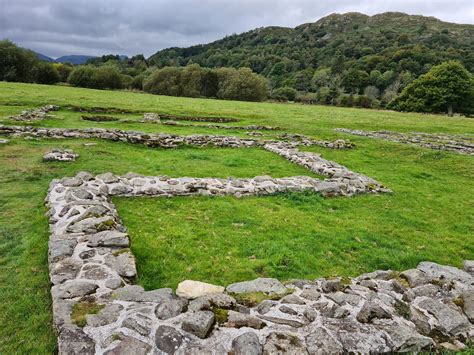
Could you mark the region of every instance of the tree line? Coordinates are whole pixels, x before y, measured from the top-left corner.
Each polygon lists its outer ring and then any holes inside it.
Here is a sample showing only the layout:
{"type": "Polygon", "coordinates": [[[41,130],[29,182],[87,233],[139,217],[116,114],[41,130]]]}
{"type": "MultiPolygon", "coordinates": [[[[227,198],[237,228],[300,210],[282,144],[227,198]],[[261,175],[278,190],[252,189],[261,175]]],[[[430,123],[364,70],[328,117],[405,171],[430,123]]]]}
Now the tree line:
{"type": "MultiPolygon", "coordinates": [[[[34,52],[18,47],[10,41],[0,41],[0,80],[10,81],[33,82],[43,84],[65,83],[74,86],[99,89],[122,89],[141,90],[153,94],[176,96],[216,98],[249,101],[262,101],[268,99],[279,101],[294,101],[310,104],[323,104],[353,107],[385,107],[401,111],[411,111],[441,113],[459,113],[470,115],[474,114],[474,85],[473,76],[459,61],[449,61],[433,67],[418,78],[403,78],[393,81],[393,73],[372,71],[370,75],[361,70],[354,68],[340,74],[335,73],[333,68],[322,67],[314,71],[310,79],[314,91],[302,91],[290,86],[282,86],[272,89],[272,81],[254,72],[249,68],[205,68],[195,63],[184,67],[170,66],[159,68],[150,65],[143,55],[137,55],[131,58],[124,58],[114,55],[107,55],[91,60],[85,65],[74,66],[68,63],[49,63],[40,61],[34,52]],[[383,94],[379,88],[386,86],[383,94]]],[[[274,72],[275,76],[281,70],[277,67],[274,72]]]]}

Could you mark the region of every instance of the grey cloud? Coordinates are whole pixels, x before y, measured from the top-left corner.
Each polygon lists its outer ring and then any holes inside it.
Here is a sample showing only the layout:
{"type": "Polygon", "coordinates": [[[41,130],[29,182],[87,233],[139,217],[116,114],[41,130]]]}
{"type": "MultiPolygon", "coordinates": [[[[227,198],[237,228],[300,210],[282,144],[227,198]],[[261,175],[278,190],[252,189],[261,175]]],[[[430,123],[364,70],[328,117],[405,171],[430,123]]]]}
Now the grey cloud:
{"type": "Polygon", "coordinates": [[[364,0],[356,2],[344,0],[334,1],[296,0],[243,0],[239,1],[217,0],[84,0],[69,1],[65,0],[0,0],[0,38],[8,38],[20,45],[55,57],[66,54],[83,54],[100,55],[106,53],[117,53],[131,55],[138,53],[149,55],[160,49],[172,46],[185,46],[212,41],[229,34],[243,32],[257,27],[273,25],[293,27],[302,23],[315,21],[321,17],[334,12],[359,11],[370,15],[386,11],[400,11],[437,17],[443,20],[462,23],[474,23],[474,6],[470,0],[421,0],[417,1],[395,0],[388,2],[364,0]]]}

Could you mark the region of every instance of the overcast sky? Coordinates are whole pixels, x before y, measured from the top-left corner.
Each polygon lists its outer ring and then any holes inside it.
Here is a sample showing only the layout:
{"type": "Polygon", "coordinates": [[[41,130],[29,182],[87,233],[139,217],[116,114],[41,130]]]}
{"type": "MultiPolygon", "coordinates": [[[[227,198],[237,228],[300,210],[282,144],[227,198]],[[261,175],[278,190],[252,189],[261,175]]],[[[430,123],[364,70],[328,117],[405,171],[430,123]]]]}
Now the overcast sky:
{"type": "Polygon", "coordinates": [[[0,0],[0,39],[8,38],[19,45],[53,57],[57,57],[68,54],[100,55],[110,53],[130,55],[143,53],[148,56],[161,49],[173,46],[186,46],[213,41],[228,34],[244,32],[258,27],[272,25],[294,27],[305,22],[313,22],[324,16],[335,12],[340,13],[356,11],[371,15],[387,11],[397,11],[428,16],[434,16],[444,21],[474,24],[474,0],[371,0],[350,1],[341,0],[149,0],[0,0]]]}

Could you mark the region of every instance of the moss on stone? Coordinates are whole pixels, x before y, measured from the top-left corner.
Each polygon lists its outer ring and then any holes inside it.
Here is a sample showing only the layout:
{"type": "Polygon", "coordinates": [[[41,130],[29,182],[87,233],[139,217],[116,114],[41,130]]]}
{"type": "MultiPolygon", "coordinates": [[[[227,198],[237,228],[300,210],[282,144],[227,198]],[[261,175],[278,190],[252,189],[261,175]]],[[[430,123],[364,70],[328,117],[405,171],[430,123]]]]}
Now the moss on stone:
{"type": "Polygon", "coordinates": [[[394,279],[399,282],[402,286],[406,287],[410,287],[408,280],[403,277],[402,277],[400,273],[396,271],[392,271],[389,276],[390,276],[390,279],[394,279]]]}
{"type": "Polygon", "coordinates": [[[213,314],[214,313],[216,321],[219,324],[224,324],[226,321],[227,323],[228,315],[228,310],[223,308],[215,307],[213,308],[212,309],[213,314]]]}
{"type": "Polygon", "coordinates": [[[399,300],[395,300],[394,308],[396,313],[400,316],[408,320],[411,318],[411,313],[410,306],[404,302],[399,300]]]}
{"type": "Polygon", "coordinates": [[[131,252],[130,248],[125,248],[117,250],[112,253],[114,256],[118,256],[125,253],[130,252],[131,252]]]}
{"type": "Polygon", "coordinates": [[[458,296],[457,298],[453,299],[453,303],[462,309],[464,309],[464,300],[462,296],[458,296]]]}
{"type": "Polygon", "coordinates": [[[237,302],[248,307],[253,307],[259,304],[265,300],[278,300],[284,296],[292,292],[291,288],[286,290],[288,291],[284,294],[269,293],[269,294],[263,292],[259,292],[239,293],[240,294],[234,293],[230,295],[234,297],[237,302]]]}
{"type": "Polygon", "coordinates": [[[86,315],[91,314],[96,314],[106,306],[104,305],[98,304],[94,302],[85,301],[81,302],[75,303],[72,309],[71,318],[73,322],[80,327],[84,327],[87,323],[86,315]]]}

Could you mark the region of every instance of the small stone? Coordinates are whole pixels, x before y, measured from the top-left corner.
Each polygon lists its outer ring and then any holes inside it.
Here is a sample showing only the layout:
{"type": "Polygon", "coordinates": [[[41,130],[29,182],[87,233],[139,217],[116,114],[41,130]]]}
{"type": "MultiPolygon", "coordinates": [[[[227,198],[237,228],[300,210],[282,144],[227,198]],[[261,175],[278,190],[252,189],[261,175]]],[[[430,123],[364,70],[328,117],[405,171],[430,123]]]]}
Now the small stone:
{"type": "Polygon", "coordinates": [[[462,299],[463,307],[462,307],[465,314],[467,316],[471,323],[474,323],[474,289],[468,289],[470,290],[465,290],[462,294],[462,299]]]}
{"type": "Polygon", "coordinates": [[[66,258],[72,256],[72,255],[77,244],[77,239],[60,239],[58,240],[50,240],[48,244],[48,248],[49,262],[54,263],[66,258]]]}
{"type": "Polygon", "coordinates": [[[128,234],[119,232],[115,230],[105,231],[94,234],[90,236],[87,245],[90,247],[105,246],[118,247],[122,247],[124,248],[129,246],[129,241],[128,234]]]}
{"type": "Polygon", "coordinates": [[[120,312],[123,308],[123,306],[118,304],[111,304],[100,310],[98,314],[90,314],[86,316],[87,322],[88,325],[94,327],[98,327],[113,323],[119,318],[120,312]]]}
{"type": "Polygon", "coordinates": [[[334,354],[343,353],[344,348],[335,335],[331,334],[326,329],[321,327],[317,327],[305,338],[308,351],[311,354],[334,354]]]}
{"type": "Polygon", "coordinates": [[[119,181],[118,177],[117,177],[111,173],[106,173],[95,176],[97,177],[95,178],[103,181],[103,182],[107,184],[119,182],[119,181]]]}
{"type": "Polygon", "coordinates": [[[349,304],[353,306],[357,306],[359,303],[361,299],[361,297],[357,295],[353,294],[349,294],[338,291],[339,292],[331,293],[327,294],[326,297],[330,299],[339,305],[343,306],[341,305],[349,304]]]}
{"type": "Polygon", "coordinates": [[[306,302],[299,297],[293,294],[291,294],[282,298],[279,302],[289,304],[304,305],[305,303],[306,302]]]}
{"type": "Polygon", "coordinates": [[[118,288],[122,285],[122,280],[118,278],[113,278],[105,281],[105,285],[106,287],[114,290],[118,288]]]}
{"type": "Polygon", "coordinates": [[[201,311],[191,314],[184,319],[182,325],[182,329],[202,339],[206,338],[212,327],[214,325],[215,319],[213,312],[209,311],[201,311]]]}
{"type": "Polygon", "coordinates": [[[438,327],[440,331],[447,335],[457,335],[465,331],[469,328],[469,323],[467,319],[461,314],[454,309],[443,303],[437,300],[432,299],[428,298],[424,298],[418,302],[418,307],[427,311],[436,318],[439,324],[438,327]]]}
{"type": "MultiPolygon", "coordinates": [[[[104,355],[119,355],[130,354],[137,355],[145,355],[149,353],[153,348],[148,344],[135,338],[128,336],[120,335],[121,339],[117,346],[112,349],[105,352],[104,355]]],[[[69,354],[68,352],[63,354],[69,354]]]]}
{"type": "Polygon", "coordinates": [[[178,350],[182,343],[184,338],[182,334],[174,328],[169,326],[164,325],[158,327],[155,334],[155,343],[158,349],[168,354],[174,354],[178,350]]]}
{"type": "Polygon", "coordinates": [[[144,291],[143,287],[136,285],[127,285],[118,289],[114,292],[113,297],[117,299],[122,301],[137,302],[152,302],[161,303],[165,301],[174,299],[175,297],[172,292],[171,288],[166,288],[149,291],[144,291]]]}
{"type": "Polygon", "coordinates": [[[267,336],[263,350],[264,354],[308,354],[308,353],[304,344],[297,336],[291,334],[275,332],[272,332],[267,336]]]}
{"type": "Polygon", "coordinates": [[[137,272],[135,263],[135,259],[133,255],[130,251],[129,251],[118,254],[120,255],[115,256],[111,254],[106,255],[104,259],[105,260],[105,264],[118,273],[120,276],[128,278],[133,278],[136,276],[137,272]]]}
{"type": "Polygon", "coordinates": [[[464,283],[469,284],[474,282],[474,278],[468,273],[455,267],[451,266],[440,265],[432,262],[421,262],[417,267],[417,269],[425,273],[429,278],[434,279],[443,280],[447,282],[458,281],[464,283]]]}
{"type": "Polygon", "coordinates": [[[367,301],[362,307],[357,316],[357,320],[362,323],[371,323],[373,319],[388,319],[392,318],[391,314],[375,303],[367,301]]]}
{"type": "Polygon", "coordinates": [[[110,274],[107,269],[100,265],[96,264],[87,264],[83,267],[82,272],[82,277],[86,279],[97,280],[104,280],[110,278],[110,274]]]}
{"type": "Polygon", "coordinates": [[[234,298],[226,294],[212,294],[199,297],[191,301],[189,305],[189,310],[193,312],[203,310],[210,310],[215,307],[220,308],[228,309],[235,308],[237,304],[234,298]]]}
{"type": "Polygon", "coordinates": [[[327,293],[331,293],[339,291],[343,291],[345,288],[345,287],[340,280],[324,280],[321,285],[323,292],[327,293]]]}
{"type": "Polygon", "coordinates": [[[292,308],[289,307],[285,305],[283,305],[279,307],[280,312],[282,312],[291,315],[297,315],[298,313],[297,311],[292,308]]]}
{"type": "Polygon", "coordinates": [[[430,280],[425,273],[417,269],[412,269],[404,271],[400,275],[400,276],[407,280],[410,286],[410,287],[414,287],[422,285],[428,283],[430,280]]]}
{"type": "Polygon", "coordinates": [[[287,325],[292,327],[297,328],[304,326],[304,324],[300,321],[288,318],[282,318],[278,317],[268,316],[261,315],[260,318],[267,321],[278,324],[287,325]]]}
{"type": "Polygon", "coordinates": [[[321,297],[321,293],[315,288],[305,288],[300,295],[303,298],[307,299],[311,301],[316,301],[321,297]]]}
{"type": "Polygon", "coordinates": [[[278,303],[278,302],[270,300],[264,300],[256,307],[256,311],[260,314],[265,314],[269,312],[271,308],[279,304],[278,303]]]}
{"type": "Polygon", "coordinates": [[[465,260],[463,264],[464,271],[468,273],[473,277],[474,277],[474,260],[465,260]]]}
{"type": "Polygon", "coordinates": [[[316,320],[318,315],[317,311],[309,307],[307,307],[306,309],[305,307],[304,313],[303,313],[306,318],[310,322],[312,322],[316,320]]]}
{"type": "Polygon", "coordinates": [[[73,328],[68,327],[64,327],[59,335],[58,340],[58,354],[80,354],[89,355],[95,354],[95,344],[93,340],[83,332],[83,330],[77,327],[73,328]]]}
{"type": "Polygon", "coordinates": [[[147,336],[150,334],[151,330],[149,325],[142,324],[137,320],[133,318],[126,318],[122,323],[122,327],[128,328],[135,331],[139,334],[143,336],[147,336]]]}
{"type": "Polygon", "coordinates": [[[257,329],[261,329],[267,325],[258,318],[250,315],[244,314],[230,310],[228,313],[228,317],[227,321],[226,326],[236,328],[247,327],[257,329]]]}
{"type": "Polygon", "coordinates": [[[54,286],[52,289],[52,293],[58,297],[65,299],[69,298],[82,297],[94,293],[98,287],[98,285],[94,283],[88,281],[80,280],[72,280],[58,286],[54,286]]]}
{"type": "Polygon", "coordinates": [[[242,334],[235,338],[232,342],[232,353],[235,355],[258,355],[262,354],[263,349],[256,334],[252,332],[248,332],[243,334],[242,334]]]}
{"type": "Polygon", "coordinates": [[[279,281],[277,279],[267,278],[258,278],[258,279],[236,283],[227,286],[226,291],[229,293],[237,293],[235,294],[260,292],[268,294],[284,295],[288,292],[287,288],[279,281]]]}
{"type": "Polygon", "coordinates": [[[155,310],[155,314],[157,318],[163,320],[175,317],[177,316],[186,310],[187,302],[183,299],[175,299],[173,300],[165,301],[157,306],[155,310]]]}
{"type": "Polygon", "coordinates": [[[190,280],[186,280],[180,283],[179,283],[177,288],[176,293],[179,297],[190,299],[194,299],[202,296],[219,293],[224,293],[224,287],[210,284],[202,282],[190,280]]]}

